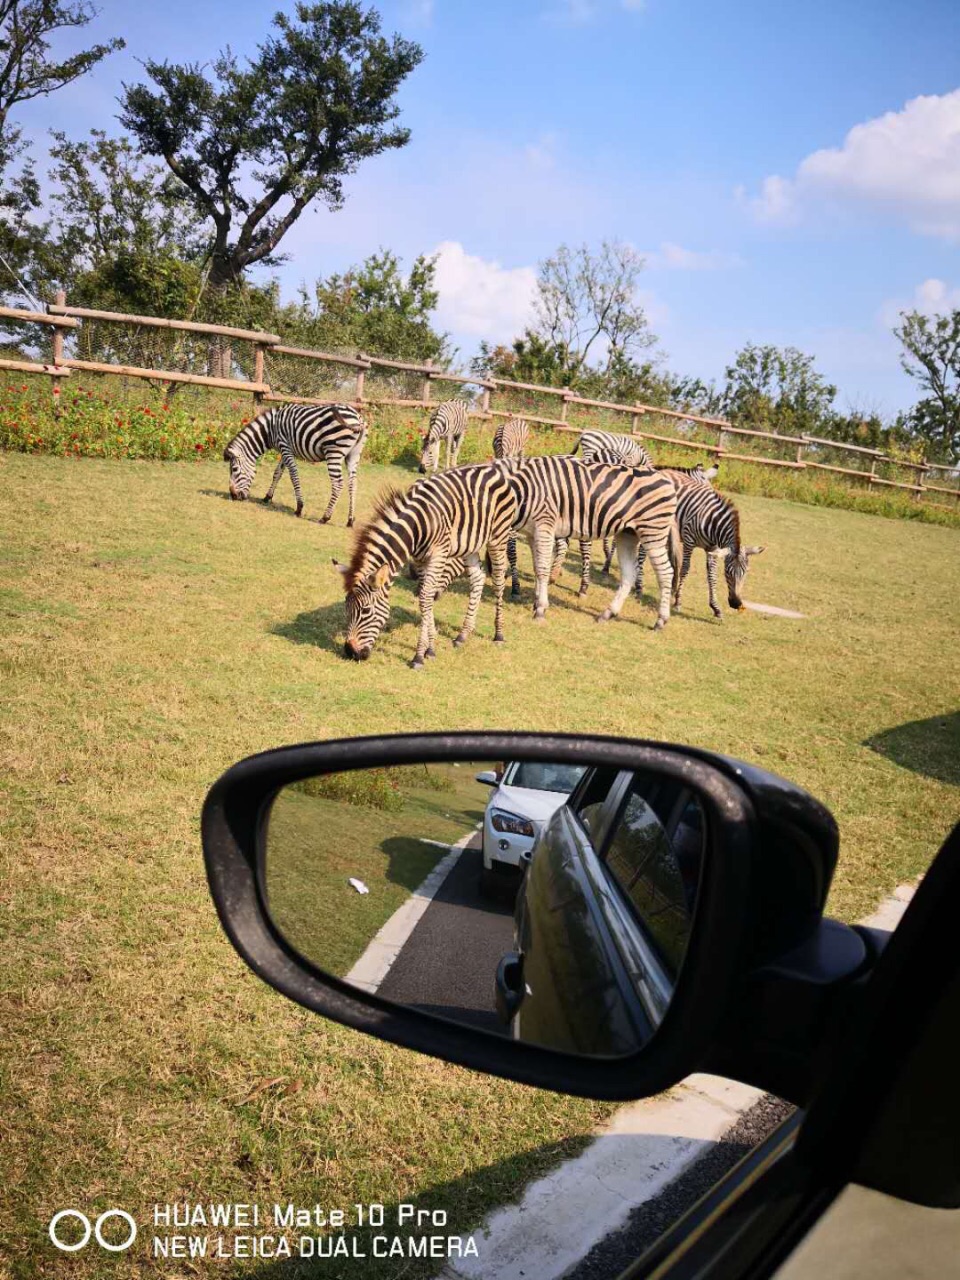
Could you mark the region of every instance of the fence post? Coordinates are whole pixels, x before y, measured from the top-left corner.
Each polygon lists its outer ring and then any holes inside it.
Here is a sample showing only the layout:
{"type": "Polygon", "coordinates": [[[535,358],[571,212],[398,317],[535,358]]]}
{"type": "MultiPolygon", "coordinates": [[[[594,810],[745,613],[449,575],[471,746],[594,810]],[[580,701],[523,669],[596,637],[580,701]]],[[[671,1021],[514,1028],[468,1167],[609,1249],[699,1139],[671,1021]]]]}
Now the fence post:
{"type": "Polygon", "coordinates": [[[484,387],[482,391],[481,402],[481,413],[485,416],[489,416],[490,412],[490,402],[491,392],[489,387],[484,387]]]}
{"type": "Polygon", "coordinates": [[[561,400],[560,421],[566,423],[567,419],[566,417],[569,397],[569,393],[565,391],[561,400]]]}
{"type": "Polygon", "coordinates": [[[875,456],[871,461],[871,467],[868,478],[868,488],[872,488],[874,484],[874,480],[876,473],[877,460],[875,456]]]}
{"type": "MultiPolygon", "coordinates": [[[[429,406],[431,402],[431,376],[429,372],[426,372],[423,379],[421,394],[421,401],[424,406],[429,406]]],[[[425,368],[428,370],[432,367],[432,359],[425,360],[425,368]]]]}
{"type": "MultiPolygon", "coordinates": [[[[258,343],[255,347],[254,382],[261,386],[264,382],[264,367],[265,349],[264,344],[258,343]]],[[[258,389],[253,392],[254,406],[258,409],[262,404],[264,396],[264,392],[258,389]]]]}
{"type": "Polygon", "coordinates": [[[802,464],[802,456],[803,444],[798,444],[796,454],[796,461],[798,464],[802,464]]]}
{"type": "MultiPolygon", "coordinates": [[[[358,367],[356,377],[355,399],[358,404],[362,404],[364,397],[365,376],[366,370],[362,367],[358,367]]],[[[359,351],[357,354],[357,359],[362,360],[366,359],[363,352],[359,351]]]]}
{"type": "Polygon", "coordinates": [[[634,412],[631,417],[631,434],[639,434],[639,422],[643,412],[640,408],[640,402],[634,402],[637,407],[637,412],[634,412]]]}
{"type": "MultiPolygon", "coordinates": [[[[64,339],[63,330],[59,325],[53,328],[52,345],[52,363],[55,368],[61,365],[63,357],[64,339]]],[[[60,416],[61,409],[60,394],[61,396],[60,379],[55,375],[51,377],[54,413],[55,419],[60,416]]],[[[66,295],[64,290],[58,290],[55,296],[55,304],[60,307],[66,306],[66,295]]]]}

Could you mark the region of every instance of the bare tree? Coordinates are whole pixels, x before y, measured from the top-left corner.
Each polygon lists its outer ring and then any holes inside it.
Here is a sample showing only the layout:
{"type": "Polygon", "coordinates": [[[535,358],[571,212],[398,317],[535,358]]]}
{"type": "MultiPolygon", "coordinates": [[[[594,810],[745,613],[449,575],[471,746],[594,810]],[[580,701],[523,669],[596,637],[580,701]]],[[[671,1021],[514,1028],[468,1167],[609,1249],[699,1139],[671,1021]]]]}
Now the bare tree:
{"type": "Polygon", "coordinates": [[[638,297],[638,284],[645,260],[630,246],[621,242],[604,240],[595,254],[585,245],[574,250],[562,244],[555,255],[540,263],[536,298],[537,333],[554,348],[563,350],[570,375],[575,376],[586,366],[592,350],[605,346],[604,358],[607,370],[617,360],[630,360],[656,342],[638,297]]]}

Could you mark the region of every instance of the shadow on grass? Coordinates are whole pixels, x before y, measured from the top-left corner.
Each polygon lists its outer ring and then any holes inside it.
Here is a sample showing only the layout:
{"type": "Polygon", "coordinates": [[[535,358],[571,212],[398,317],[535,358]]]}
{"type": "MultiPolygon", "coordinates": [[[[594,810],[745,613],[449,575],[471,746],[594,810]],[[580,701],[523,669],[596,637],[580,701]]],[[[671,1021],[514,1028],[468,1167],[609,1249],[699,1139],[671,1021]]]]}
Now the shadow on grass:
{"type": "MultiPolygon", "coordinates": [[[[346,623],[345,608],[342,599],[333,603],[299,614],[289,622],[281,622],[270,628],[270,633],[289,640],[296,644],[342,651],[342,639],[338,642],[335,637],[343,635],[346,623]]],[[[389,626],[407,623],[419,626],[419,616],[412,611],[402,607],[391,609],[389,626]]]]}
{"type": "MultiPolygon", "coordinates": [[[[252,505],[285,517],[297,518],[295,507],[275,498],[268,503],[259,498],[252,496],[245,500],[247,504],[252,505]]],[[[316,524],[322,527],[336,527],[336,517],[339,512],[339,506],[332,519],[324,525],[318,516],[309,516],[305,510],[299,519],[302,524],[316,524]]],[[[205,488],[198,491],[202,496],[207,496],[233,502],[228,491],[216,490],[205,488]]]]}
{"type": "Polygon", "coordinates": [[[864,740],[863,744],[885,758],[911,771],[939,781],[960,785],[960,710],[922,720],[913,721],[882,731],[864,740]]]}

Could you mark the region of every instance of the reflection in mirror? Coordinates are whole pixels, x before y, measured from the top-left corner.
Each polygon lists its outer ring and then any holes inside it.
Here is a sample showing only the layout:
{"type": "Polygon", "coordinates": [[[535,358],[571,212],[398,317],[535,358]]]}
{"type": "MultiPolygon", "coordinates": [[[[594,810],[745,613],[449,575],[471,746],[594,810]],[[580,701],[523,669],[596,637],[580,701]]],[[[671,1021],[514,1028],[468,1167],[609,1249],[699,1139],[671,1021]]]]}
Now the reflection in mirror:
{"type": "Polygon", "coordinates": [[[708,832],[705,812],[694,790],[667,775],[553,761],[464,761],[350,771],[311,778],[283,788],[272,804],[261,854],[261,885],[272,921],[289,946],[314,966],[389,1001],[529,1043],[594,1057],[634,1054],[654,1034],[671,1000],[690,937],[708,832]]]}

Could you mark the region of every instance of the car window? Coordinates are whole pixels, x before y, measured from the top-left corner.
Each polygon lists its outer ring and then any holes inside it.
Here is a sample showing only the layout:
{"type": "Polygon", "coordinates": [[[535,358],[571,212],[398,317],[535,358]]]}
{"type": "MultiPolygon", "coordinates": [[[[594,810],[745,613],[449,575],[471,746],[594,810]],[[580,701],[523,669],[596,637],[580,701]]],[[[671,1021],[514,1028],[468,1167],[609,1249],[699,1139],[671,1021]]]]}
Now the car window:
{"type": "Polygon", "coordinates": [[[518,762],[505,780],[508,785],[569,795],[577,785],[585,771],[585,767],[567,764],[534,762],[518,762]]]}
{"type": "Polygon", "coordinates": [[[623,772],[615,768],[596,768],[577,801],[576,812],[590,839],[595,851],[599,854],[601,847],[608,814],[608,803],[620,788],[616,786],[623,772]]]}
{"type": "Polygon", "coordinates": [[[700,805],[690,791],[664,779],[651,780],[643,775],[636,775],[620,817],[608,843],[605,859],[608,869],[628,899],[671,976],[678,973],[688,942],[698,882],[703,840],[703,820],[700,805]]]}

